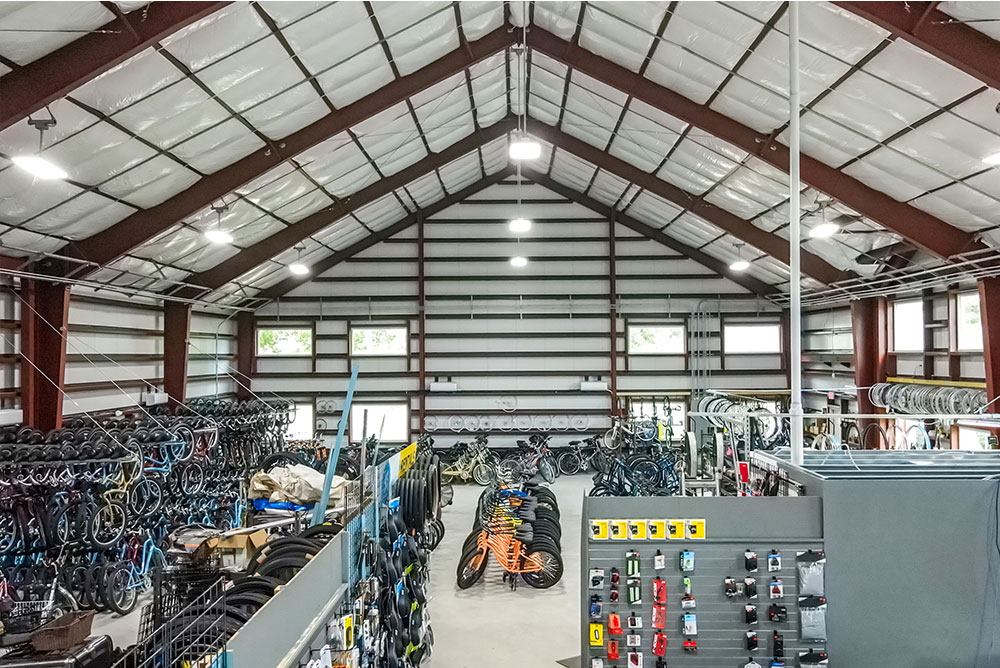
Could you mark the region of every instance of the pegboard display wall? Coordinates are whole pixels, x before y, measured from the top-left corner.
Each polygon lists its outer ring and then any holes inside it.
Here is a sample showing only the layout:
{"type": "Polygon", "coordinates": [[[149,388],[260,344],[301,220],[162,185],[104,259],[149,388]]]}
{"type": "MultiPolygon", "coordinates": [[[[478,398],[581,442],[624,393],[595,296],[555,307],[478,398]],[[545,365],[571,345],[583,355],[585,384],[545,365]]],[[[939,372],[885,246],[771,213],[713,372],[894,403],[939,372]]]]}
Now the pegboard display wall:
{"type": "Polygon", "coordinates": [[[823,550],[821,500],[816,498],[725,498],[705,497],[696,499],[650,498],[588,498],[584,503],[581,608],[583,668],[591,668],[593,658],[602,658],[604,668],[630,668],[628,652],[642,652],[642,668],[657,668],[653,642],[657,633],[666,634],[665,664],[671,668],[744,666],[752,659],[765,668],[775,659],[773,632],[780,633],[786,666],[798,666],[800,651],[825,652],[825,642],[803,642],[800,637],[799,585],[796,566],[797,553],[823,550]],[[632,540],[643,532],[630,527],[624,539],[615,539],[614,523],[625,519],[650,520],[664,518],[690,521],[675,524],[674,538],[656,539],[656,532],[646,532],[647,539],[632,540]],[[663,630],[653,628],[656,578],[667,585],[663,630]],[[787,618],[777,623],[769,620],[768,610],[772,604],[786,608],[787,618]],[[782,581],[782,597],[770,599],[769,584],[773,575],[782,581]],[[768,572],[768,554],[772,551],[781,552],[781,569],[768,572]],[[595,539],[594,520],[603,529],[603,519],[611,520],[607,539],[595,539]],[[642,603],[629,605],[629,588],[637,578],[642,603]],[[694,614],[697,634],[684,633],[684,614],[694,614]],[[745,578],[755,578],[757,590],[756,599],[746,596],[745,578]],[[757,572],[747,571],[746,551],[757,554],[757,572]],[[681,554],[693,553],[693,570],[682,570],[681,554]],[[755,605],[758,621],[754,624],[746,622],[746,605],[755,605]],[[726,595],[726,578],[732,578],[739,592],[733,598],[726,595]],[[622,634],[611,634],[611,614],[618,614],[622,634]],[[593,595],[600,596],[601,612],[597,619],[592,618],[593,595]],[[747,650],[747,631],[756,632],[757,649],[747,650]],[[600,624],[601,644],[592,646],[593,624],[600,624]],[[608,657],[610,641],[618,641],[618,659],[608,657]],[[684,640],[697,641],[697,652],[685,651],[684,640]],[[694,601],[694,608],[681,605],[687,590],[694,601]],[[641,619],[641,628],[629,628],[632,615],[641,619]],[[628,647],[629,636],[638,636],[638,646],[628,647]],[[618,591],[618,602],[611,602],[612,587],[618,591]],[[618,585],[613,585],[612,568],[618,571],[618,585]],[[657,553],[662,557],[662,568],[656,569],[657,553]],[[638,562],[638,578],[633,575],[638,562]]]}

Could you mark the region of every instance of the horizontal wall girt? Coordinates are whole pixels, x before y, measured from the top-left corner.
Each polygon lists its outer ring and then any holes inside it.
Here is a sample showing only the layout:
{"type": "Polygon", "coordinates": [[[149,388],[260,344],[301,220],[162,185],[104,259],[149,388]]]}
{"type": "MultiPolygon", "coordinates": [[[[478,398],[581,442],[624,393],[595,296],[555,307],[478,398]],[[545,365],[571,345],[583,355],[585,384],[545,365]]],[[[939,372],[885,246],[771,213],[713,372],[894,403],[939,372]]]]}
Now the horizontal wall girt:
{"type": "MultiPolygon", "coordinates": [[[[706,220],[724,231],[788,265],[790,248],[789,241],[755,226],[750,222],[707,202],[699,201],[697,197],[669,183],[585,142],[543,123],[536,122],[531,125],[530,134],[595,165],[616,176],[675,204],[706,220]]],[[[821,258],[807,251],[802,251],[802,269],[805,274],[825,284],[853,277],[851,273],[841,271],[821,258]]]]}
{"type": "MultiPolygon", "coordinates": [[[[48,54],[0,78],[0,131],[21,120],[184,27],[226,6],[230,2],[151,2],[143,10],[135,12],[135,21],[131,15],[124,15],[48,54]]],[[[58,12],[59,8],[55,6],[49,11],[58,12]]]]}
{"type": "MultiPolygon", "coordinates": [[[[530,32],[529,47],[568,66],[632,96],[636,99],[734,145],[787,172],[789,165],[789,148],[768,135],[760,133],[725,115],[685,97],[609,60],[570,43],[534,25],[530,32]]],[[[801,177],[803,181],[931,253],[945,259],[960,253],[986,248],[974,236],[914,207],[898,201],[807,155],[801,155],[801,177]]]]}

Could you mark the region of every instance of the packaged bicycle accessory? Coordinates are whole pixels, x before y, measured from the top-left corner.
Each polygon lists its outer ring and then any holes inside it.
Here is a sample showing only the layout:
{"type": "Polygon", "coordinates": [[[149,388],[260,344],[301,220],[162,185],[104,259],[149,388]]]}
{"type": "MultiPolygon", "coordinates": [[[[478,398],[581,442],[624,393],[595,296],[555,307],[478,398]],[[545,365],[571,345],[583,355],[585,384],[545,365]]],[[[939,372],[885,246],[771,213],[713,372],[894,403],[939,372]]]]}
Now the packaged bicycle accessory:
{"type": "Polygon", "coordinates": [[[665,557],[660,550],[657,550],[656,554],[654,557],[654,569],[658,571],[665,568],[665,557]]]}
{"type": "Polygon", "coordinates": [[[697,653],[697,641],[693,639],[685,639],[683,642],[683,651],[690,653],[697,653]]]}
{"type": "Polygon", "coordinates": [[[803,642],[826,642],[826,615],[827,603],[824,597],[815,596],[799,597],[800,625],[800,637],[803,642]]]}
{"type": "Polygon", "coordinates": [[[738,594],[738,590],[735,578],[730,577],[726,577],[724,581],[724,592],[727,598],[735,598],[738,594]]]}
{"type": "Polygon", "coordinates": [[[616,603],[619,601],[619,593],[616,587],[612,587],[609,593],[609,602],[616,603]]]}
{"type": "Polygon", "coordinates": [[[762,668],[762,666],[751,657],[750,657],[748,661],[743,668],[762,668]]]}
{"type": "Polygon", "coordinates": [[[826,559],[824,552],[810,550],[803,553],[798,554],[796,558],[796,566],[798,577],[799,593],[804,596],[825,596],[824,581],[824,575],[826,559]]]}
{"type": "Polygon", "coordinates": [[[658,657],[655,664],[655,668],[667,668],[667,665],[665,661],[662,657],[658,657]]]}
{"type": "Polygon", "coordinates": [[[627,588],[626,586],[628,604],[631,606],[635,606],[642,603],[641,588],[641,579],[637,578],[629,578],[627,582],[627,588]]]}
{"type": "Polygon", "coordinates": [[[758,649],[758,637],[756,631],[746,631],[746,650],[751,651],[758,649]]]}
{"type": "Polygon", "coordinates": [[[627,520],[611,519],[613,520],[609,520],[610,528],[610,535],[612,540],[625,540],[628,538],[627,527],[627,520]]]}
{"type": "Polygon", "coordinates": [[[661,632],[659,632],[654,634],[653,639],[653,645],[652,650],[654,655],[661,657],[665,655],[667,644],[667,635],[661,632]]]}
{"type": "Polygon", "coordinates": [[[824,652],[811,649],[805,652],[800,652],[798,656],[800,666],[804,667],[819,666],[828,666],[828,655],[824,652]]]}
{"type": "Polygon", "coordinates": [[[683,590],[684,588],[684,594],[688,595],[692,595],[692,582],[690,577],[684,577],[682,580],[683,590]]]}
{"type": "Polygon", "coordinates": [[[745,614],[744,616],[746,624],[756,624],[758,621],[758,613],[756,605],[746,605],[744,608],[745,614]]]}
{"type": "Polygon", "coordinates": [[[603,658],[596,657],[591,659],[591,668],[604,668],[604,663],[603,658]]]}
{"type": "Polygon", "coordinates": [[[619,584],[620,580],[620,573],[617,567],[612,567],[610,573],[611,584],[615,585],[619,584]]]}
{"type": "Polygon", "coordinates": [[[620,635],[623,633],[620,621],[620,616],[616,613],[610,613],[608,621],[608,631],[609,635],[620,635]]]}
{"type": "Polygon", "coordinates": [[[771,622],[783,623],[787,621],[787,608],[784,606],[780,606],[776,604],[771,604],[768,609],[768,617],[771,622]]]}
{"type": "Polygon", "coordinates": [[[666,609],[666,605],[654,605],[652,609],[652,627],[656,629],[665,629],[666,609]]]}
{"type": "Polygon", "coordinates": [[[772,637],[772,655],[777,658],[780,658],[784,657],[784,646],[783,635],[774,630],[772,637]]]}
{"type": "Polygon", "coordinates": [[[626,638],[627,642],[627,647],[639,647],[641,644],[641,636],[638,634],[628,634],[626,638]]]}
{"type": "Polygon", "coordinates": [[[786,668],[786,664],[784,661],[777,659],[773,659],[769,664],[770,668],[786,668]]]}
{"type": "Polygon", "coordinates": [[[605,582],[605,573],[604,569],[590,569],[590,589],[602,589],[605,582]]]}
{"type": "Polygon", "coordinates": [[[756,578],[752,577],[746,577],[744,580],[744,592],[747,598],[752,599],[757,598],[758,594],[757,587],[756,578]]]}
{"type": "Polygon", "coordinates": [[[646,540],[648,533],[648,525],[647,520],[629,520],[629,535],[631,540],[646,540]]]}
{"type": "Polygon", "coordinates": [[[591,623],[589,629],[590,629],[589,636],[589,644],[593,647],[599,647],[603,645],[603,639],[604,631],[602,623],[591,623]]]}
{"type": "Polygon", "coordinates": [[[685,636],[694,636],[698,635],[696,614],[683,614],[683,632],[685,636]]]}
{"type": "Polygon", "coordinates": [[[608,660],[619,660],[619,642],[616,640],[609,640],[608,645],[608,660]]]}
{"type": "Polygon", "coordinates": [[[640,652],[628,652],[628,668],[642,668],[643,664],[643,654],[640,652]]]}
{"type": "Polygon", "coordinates": [[[768,572],[776,572],[781,570],[781,553],[777,550],[771,550],[768,555],[768,572]]]}
{"type": "Polygon", "coordinates": [[[758,572],[758,556],[756,552],[748,549],[744,554],[745,562],[745,567],[747,572],[754,573],[758,572]]]}
{"type": "Polygon", "coordinates": [[[603,607],[601,596],[596,594],[593,594],[590,599],[589,614],[591,619],[596,620],[601,619],[603,607]]]}
{"type": "Polygon", "coordinates": [[[667,600],[667,589],[665,580],[664,580],[658,578],[653,580],[653,602],[657,604],[666,604],[667,600]]]}
{"type": "Polygon", "coordinates": [[[681,609],[694,609],[696,606],[696,602],[693,596],[689,595],[683,595],[681,598],[681,609]]]}
{"type": "Polygon", "coordinates": [[[626,574],[630,577],[636,577],[640,576],[640,556],[638,552],[628,552],[626,555],[626,574]]]}
{"type": "Polygon", "coordinates": [[[769,583],[769,595],[770,599],[780,599],[784,597],[783,581],[776,577],[772,577],[769,583]]]}
{"type": "Polygon", "coordinates": [[[629,615],[627,619],[627,625],[629,629],[637,629],[642,628],[642,616],[636,616],[634,612],[629,615]]]}
{"type": "Polygon", "coordinates": [[[693,572],[695,568],[694,553],[693,551],[682,551],[679,556],[679,560],[680,570],[683,572],[693,572]]]}

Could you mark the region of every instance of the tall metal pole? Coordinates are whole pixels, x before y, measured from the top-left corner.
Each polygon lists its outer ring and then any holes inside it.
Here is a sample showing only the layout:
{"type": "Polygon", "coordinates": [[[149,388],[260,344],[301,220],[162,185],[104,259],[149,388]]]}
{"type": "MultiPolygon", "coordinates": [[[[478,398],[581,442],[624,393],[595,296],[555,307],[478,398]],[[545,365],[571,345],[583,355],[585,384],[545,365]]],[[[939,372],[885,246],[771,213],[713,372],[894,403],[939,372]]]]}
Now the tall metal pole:
{"type": "Polygon", "coordinates": [[[799,50],[799,2],[789,2],[789,111],[790,115],[789,132],[790,162],[789,166],[790,196],[789,208],[790,284],[789,320],[791,328],[790,338],[791,394],[790,412],[791,418],[791,459],[793,465],[803,465],[803,415],[802,392],[801,351],[800,220],[800,129],[799,50]]]}

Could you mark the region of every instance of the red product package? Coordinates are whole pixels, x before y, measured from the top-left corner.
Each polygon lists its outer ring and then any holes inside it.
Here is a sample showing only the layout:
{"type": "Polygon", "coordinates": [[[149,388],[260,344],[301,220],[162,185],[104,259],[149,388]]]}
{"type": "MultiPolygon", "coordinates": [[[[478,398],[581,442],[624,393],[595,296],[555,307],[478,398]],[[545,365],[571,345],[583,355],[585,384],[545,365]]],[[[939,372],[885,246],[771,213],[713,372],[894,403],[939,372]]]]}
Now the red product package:
{"type": "Polygon", "coordinates": [[[653,636],[653,646],[652,650],[654,655],[664,657],[667,644],[667,637],[665,633],[659,632],[653,636]]]}
{"type": "Polygon", "coordinates": [[[616,613],[610,613],[608,621],[608,630],[610,635],[621,635],[623,632],[620,621],[620,616],[616,613]]]}
{"type": "Polygon", "coordinates": [[[666,604],[667,600],[667,589],[665,580],[664,580],[658,578],[653,580],[653,595],[654,603],[661,604],[666,604]]]}
{"type": "Polygon", "coordinates": [[[608,658],[611,660],[615,660],[619,659],[619,644],[617,640],[610,640],[608,643],[608,658]]]}
{"type": "Polygon", "coordinates": [[[652,627],[656,629],[665,629],[666,606],[662,605],[654,605],[652,611],[652,627]]]}

